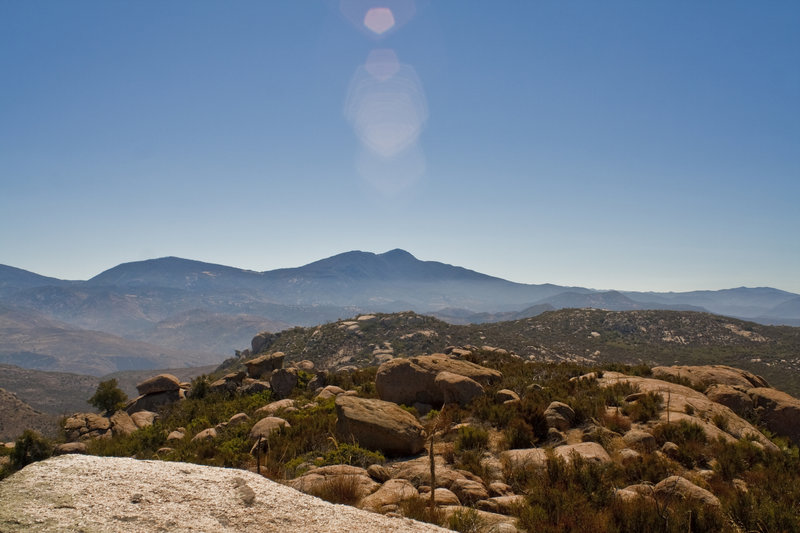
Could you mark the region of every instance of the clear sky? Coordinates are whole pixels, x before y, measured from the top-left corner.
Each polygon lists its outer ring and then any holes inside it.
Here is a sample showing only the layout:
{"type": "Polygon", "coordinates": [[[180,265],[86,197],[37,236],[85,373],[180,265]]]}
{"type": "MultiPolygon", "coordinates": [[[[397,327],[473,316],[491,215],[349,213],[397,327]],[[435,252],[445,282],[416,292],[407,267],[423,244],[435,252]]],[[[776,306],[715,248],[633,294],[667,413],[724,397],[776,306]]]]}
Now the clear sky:
{"type": "Polygon", "coordinates": [[[771,286],[800,293],[800,3],[795,1],[490,1],[438,0],[220,1],[0,0],[0,263],[62,278],[85,279],[119,263],[171,255],[258,270],[297,266],[351,249],[379,252],[402,247],[422,259],[455,264],[519,282],[655,291],[771,286]]]}

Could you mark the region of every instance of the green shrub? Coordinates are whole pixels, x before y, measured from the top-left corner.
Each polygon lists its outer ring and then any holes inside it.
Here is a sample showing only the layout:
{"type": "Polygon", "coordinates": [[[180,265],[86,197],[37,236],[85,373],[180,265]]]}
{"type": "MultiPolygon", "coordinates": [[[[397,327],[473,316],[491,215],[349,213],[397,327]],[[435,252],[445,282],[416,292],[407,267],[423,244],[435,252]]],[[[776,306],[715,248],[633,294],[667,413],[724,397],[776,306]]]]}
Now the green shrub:
{"type": "Polygon", "coordinates": [[[462,452],[466,450],[483,450],[487,448],[489,436],[487,431],[481,428],[474,426],[464,426],[458,429],[458,434],[455,440],[454,444],[456,452],[462,452]]]}
{"type": "Polygon", "coordinates": [[[646,422],[657,417],[661,409],[663,402],[661,394],[657,392],[649,392],[640,396],[636,401],[628,403],[623,406],[623,413],[628,416],[633,420],[637,422],[646,422]]]}
{"type": "Polygon", "coordinates": [[[508,425],[503,432],[504,438],[504,444],[505,448],[510,449],[528,448],[532,447],[536,437],[533,430],[533,427],[520,417],[515,417],[508,425]]]}
{"type": "Polygon", "coordinates": [[[89,404],[102,411],[108,412],[112,412],[123,407],[127,401],[127,396],[119,387],[116,379],[109,380],[100,382],[93,396],[87,400],[89,404]]]}
{"type": "Polygon", "coordinates": [[[20,469],[29,464],[49,458],[52,454],[53,450],[53,446],[50,441],[35,431],[28,429],[17,439],[10,458],[11,466],[16,469],[20,469]]]}

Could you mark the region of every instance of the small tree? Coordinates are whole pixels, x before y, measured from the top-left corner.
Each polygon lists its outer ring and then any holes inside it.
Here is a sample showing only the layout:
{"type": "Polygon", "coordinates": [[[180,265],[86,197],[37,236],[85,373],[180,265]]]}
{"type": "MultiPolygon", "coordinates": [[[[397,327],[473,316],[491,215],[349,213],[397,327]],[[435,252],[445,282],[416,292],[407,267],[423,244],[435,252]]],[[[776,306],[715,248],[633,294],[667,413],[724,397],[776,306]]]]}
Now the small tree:
{"type": "Polygon", "coordinates": [[[100,410],[111,412],[123,407],[128,398],[127,396],[119,387],[116,379],[109,380],[100,382],[94,395],[87,402],[100,410]]]}
{"type": "Polygon", "coordinates": [[[11,456],[11,462],[14,467],[19,469],[34,462],[46,459],[52,455],[53,447],[49,440],[43,437],[38,433],[27,428],[17,440],[11,456]]]}

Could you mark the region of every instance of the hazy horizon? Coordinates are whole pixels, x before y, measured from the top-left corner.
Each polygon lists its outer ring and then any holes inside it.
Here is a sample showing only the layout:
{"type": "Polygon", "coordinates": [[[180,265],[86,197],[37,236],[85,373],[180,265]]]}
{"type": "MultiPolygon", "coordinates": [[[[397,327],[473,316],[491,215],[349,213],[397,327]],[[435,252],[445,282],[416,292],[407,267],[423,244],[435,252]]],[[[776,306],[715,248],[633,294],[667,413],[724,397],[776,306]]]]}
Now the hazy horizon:
{"type": "Polygon", "coordinates": [[[662,292],[768,286],[800,294],[800,31],[800,3],[786,1],[757,4],[741,1],[642,3],[633,1],[487,4],[445,0],[328,0],[321,2],[61,2],[0,2],[0,64],[6,81],[0,91],[0,263],[63,279],[87,279],[122,262],[174,256],[260,271],[295,267],[351,250],[381,252],[400,247],[420,259],[448,263],[516,282],[662,292]]]}

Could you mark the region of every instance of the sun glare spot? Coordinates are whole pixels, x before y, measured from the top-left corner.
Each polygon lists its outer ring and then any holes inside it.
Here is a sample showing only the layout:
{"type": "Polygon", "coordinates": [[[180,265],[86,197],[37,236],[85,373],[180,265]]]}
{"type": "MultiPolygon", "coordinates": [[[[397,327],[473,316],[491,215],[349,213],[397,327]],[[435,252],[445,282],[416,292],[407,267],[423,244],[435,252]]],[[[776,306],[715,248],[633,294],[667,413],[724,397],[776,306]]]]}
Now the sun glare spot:
{"type": "Polygon", "coordinates": [[[352,24],[364,33],[374,38],[379,39],[396,30],[410,21],[416,13],[415,0],[340,0],[339,5],[340,13],[352,24]]]}
{"type": "Polygon", "coordinates": [[[385,7],[370,8],[365,15],[363,23],[365,27],[366,27],[374,33],[380,35],[392,28],[395,24],[394,16],[391,10],[385,7]]]}

